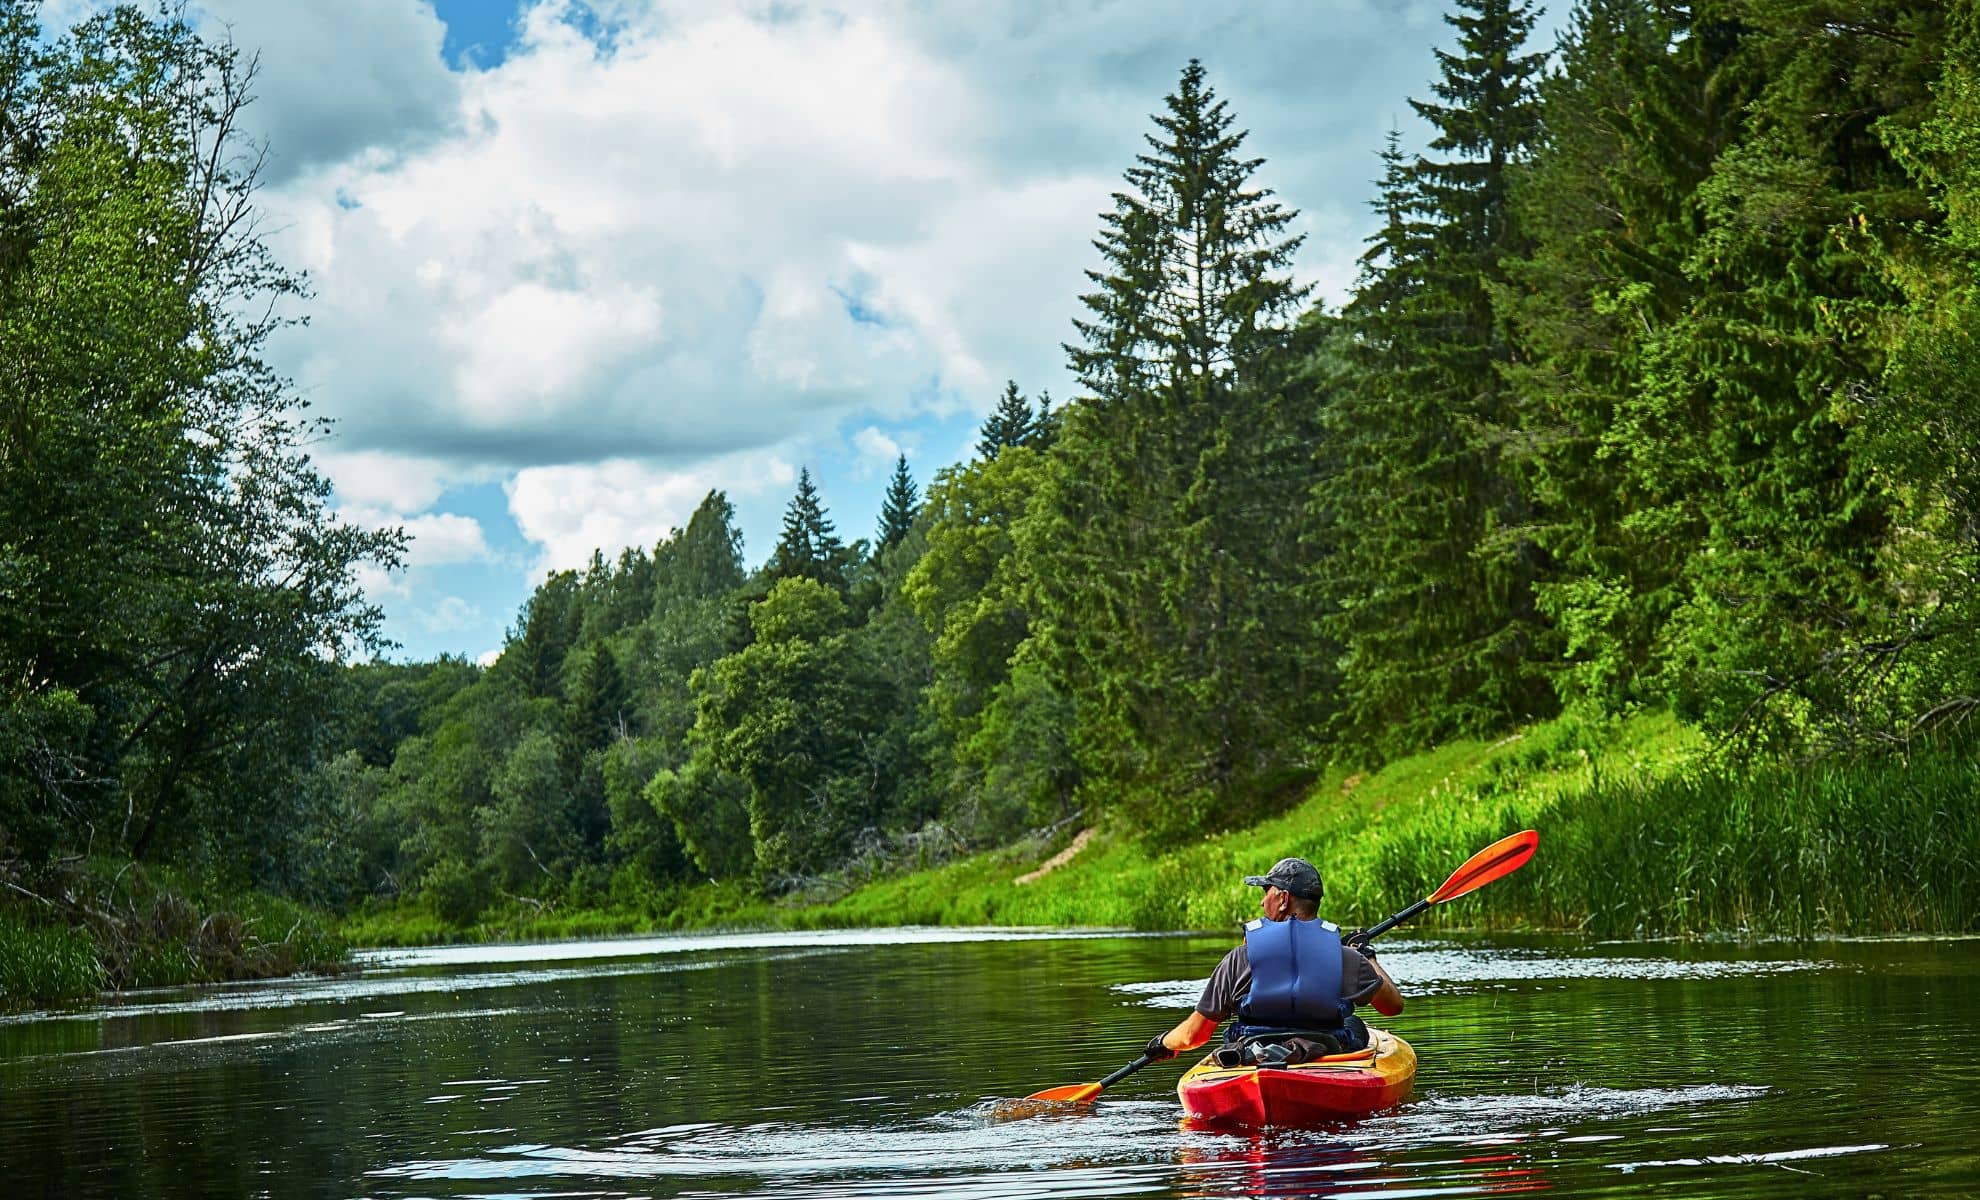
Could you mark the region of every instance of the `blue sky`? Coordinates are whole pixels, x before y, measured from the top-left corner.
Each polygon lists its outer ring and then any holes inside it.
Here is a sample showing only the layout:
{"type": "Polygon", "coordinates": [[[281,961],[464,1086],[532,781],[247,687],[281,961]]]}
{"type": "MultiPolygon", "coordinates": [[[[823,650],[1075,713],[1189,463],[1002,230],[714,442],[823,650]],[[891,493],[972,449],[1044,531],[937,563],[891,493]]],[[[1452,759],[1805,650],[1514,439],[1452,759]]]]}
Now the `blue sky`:
{"type": "MultiPolygon", "coordinates": [[[[270,147],[262,214],[274,252],[308,274],[314,293],[269,356],[337,430],[316,456],[349,520],[403,525],[414,537],[408,569],[364,579],[403,658],[490,654],[542,573],[663,537],[714,487],[735,503],[752,565],[767,555],[800,467],[811,469],[842,537],[869,535],[897,452],[922,484],[964,455],[1007,378],[1062,399],[1074,391],[1063,360],[1101,212],[1186,60],[1198,56],[1265,162],[1259,177],[1300,213],[1298,275],[1328,301],[1344,296],[1373,219],[1367,205],[1385,131],[1423,138],[1406,99],[1424,95],[1450,31],[1435,0],[1009,0],[999,3],[652,0],[197,0],[196,20],[260,55],[250,131],[270,147]]],[[[1543,16],[1536,43],[1550,46],[1557,18],[1543,16]]]]}

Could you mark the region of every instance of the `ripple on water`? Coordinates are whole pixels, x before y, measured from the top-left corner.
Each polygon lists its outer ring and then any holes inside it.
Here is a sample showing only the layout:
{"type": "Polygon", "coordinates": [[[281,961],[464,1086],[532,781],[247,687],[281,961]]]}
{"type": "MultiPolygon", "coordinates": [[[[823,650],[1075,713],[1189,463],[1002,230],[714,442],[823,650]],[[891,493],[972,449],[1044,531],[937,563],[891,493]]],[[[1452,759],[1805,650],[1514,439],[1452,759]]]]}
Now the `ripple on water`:
{"type": "MultiPolygon", "coordinates": [[[[1385,947],[1382,958],[1412,997],[1446,995],[1477,990],[1479,984],[1583,980],[1706,980],[1844,969],[1838,962],[1801,959],[1671,959],[1640,956],[1581,957],[1552,951],[1445,947],[1434,945],[1415,947],[1385,947]]],[[[1201,994],[1206,977],[1190,980],[1165,980],[1114,984],[1112,991],[1135,997],[1147,1007],[1171,1009],[1192,1007],[1201,994]]]]}

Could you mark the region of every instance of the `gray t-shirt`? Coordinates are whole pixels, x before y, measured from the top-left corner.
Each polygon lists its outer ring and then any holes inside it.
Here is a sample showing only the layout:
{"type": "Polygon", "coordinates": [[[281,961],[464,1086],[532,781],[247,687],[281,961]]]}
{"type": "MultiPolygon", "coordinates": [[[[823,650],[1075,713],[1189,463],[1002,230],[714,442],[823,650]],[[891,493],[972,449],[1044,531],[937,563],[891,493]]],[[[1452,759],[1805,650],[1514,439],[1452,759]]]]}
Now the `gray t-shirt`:
{"type": "MultiPolygon", "coordinates": [[[[1196,1006],[1196,1012],[1213,1021],[1221,1021],[1234,1016],[1251,989],[1252,975],[1245,944],[1241,942],[1221,960],[1210,978],[1196,1006]]],[[[1379,989],[1383,981],[1368,960],[1358,950],[1342,945],[1342,998],[1356,1004],[1364,1002],[1379,989]]]]}

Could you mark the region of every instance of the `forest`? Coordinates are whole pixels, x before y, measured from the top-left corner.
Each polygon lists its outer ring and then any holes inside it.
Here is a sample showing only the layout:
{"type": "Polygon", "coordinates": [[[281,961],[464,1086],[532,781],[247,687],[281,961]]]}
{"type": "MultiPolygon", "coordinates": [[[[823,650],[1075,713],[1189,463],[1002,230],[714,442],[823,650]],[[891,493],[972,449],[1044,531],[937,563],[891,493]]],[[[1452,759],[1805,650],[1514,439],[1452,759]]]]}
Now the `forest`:
{"type": "Polygon", "coordinates": [[[399,561],[402,536],[338,523],[305,448],[320,434],[298,394],[262,362],[269,299],[300,291],[255,232],[255,157],[235,128],[248,92],[237,50],[127,9],[46,39],[24,0],[0,0],[0,881],[0,958],[96,954],[110,983],[152,978],[123,946],[144,926],[224,942],[197,970],[215,972],[266,951],[275,919],[217,933],[123,873],[327,913],[410,910],[463,929],[492,913],[616,906],[666,922],[709,883],[795,903],[1074,823],[1115,829],[1154,852],[1269,819],[1303,799],[1322,773],[1558,718],[1664,714],[1703,735],[1727,771],[1830,762],[1896,779],[1917,753],[1963,754],[1980,679],[1980,5],[1971,0],[1580,0],[1557,46],[1534,45],[1532,4],[1454,0],[1418,113],[1432,133],[1424,151],[1370,146],[1375,233],[1347,302],[1324,306],[1293,277],[1296,207],[1257,182],[1263,161],[1202,63],[1183,66],[1104,212],[1065,353],[1079,388],[1059,402],[1010,382],[969,458],[917,481],[902,458],[871,536],[842,535],[808,473],[800,476],[775,548],[752,566],[721,490],[664,539],[549,576],[522,607],[494,663],[392,661],[355,570],[399,561]]]}

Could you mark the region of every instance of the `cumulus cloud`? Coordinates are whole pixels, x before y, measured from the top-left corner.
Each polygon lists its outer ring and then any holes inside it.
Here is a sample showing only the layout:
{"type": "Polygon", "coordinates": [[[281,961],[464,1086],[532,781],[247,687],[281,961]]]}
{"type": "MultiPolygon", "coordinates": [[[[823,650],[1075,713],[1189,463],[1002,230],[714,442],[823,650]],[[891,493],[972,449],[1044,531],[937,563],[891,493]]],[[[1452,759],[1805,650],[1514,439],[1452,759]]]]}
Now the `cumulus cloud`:
{"type": "MultiPolygon", "coordinates": [[[[723,11],[654,12],[615,31],[609,51],[578,32],[557,2],[528,10],[520,44],[498,67],[461,75],[452,133],[423,152],[382,160],[362,155],[272,195],[286,219],[285,250],[317,283],[311,323],[278,348],[308,393],[336,409],[349,447],[524,468],[627,455],[678,461],[774,445],[796,434],[824,437],[847,415],[868,407],[909,412],[983,386],[982,349],[957,328],[954,290],[931,296],[910,276],[882,273],[924,239],[929,214],[1000,184],[988,164],[965,152],[984,106],[972,83],[880,22],[802,10],[776,22],[723,11]]],[[[1024,250],[1027,206],[1011,205],[1007,245],[1024,250]]],[[[1006,230],[977,228],[973,239],[998,242],[1006,230]]],[[[1066,224],[1067,251],[1082,237],[1066,224]]]]}
{"type": "Polygon", "coordinates": [[[891,468],[903,453],[901,445],[894,439],[873,426],[867,426],[858,431],[852,439],[861,457],[862,473],[869,476],[882,467],[891,468]]]}
{"type": "Polygon", "coordinates": [[[462,598],[454,595],[448,595],[441,598],[437,605],[413,613],[413,620],[422,630],[430,634],[443,634],[469,629],[482,620],[482,614],[478,608],[462,598]]]}
{"type": "Polygon", "coordinates": [[[407,560],[409,566],[422,567],[484,561],[492,557],[482,526],[472,518],[452,513],[432,513],[403,519],[400,524],[410,538],[407,560]]]}
{"type": "Polygon", "coordinates": [[[411,513],[425,509],[439,499],[451,470],[448,464],[440,460],[374,450],[349,453],[333,452],[321,455],[317,463],[345,505],[370,512],[411,513]]]}
{"type": "Polygon", "coordinates": [[[316,167],[368,152],[391,157],[439,137],[457,114],[457,81],[440,58],[444,28],[429,4],[392,0],[338,0],[334,4],[261,0],[199,0],[193,13],[205,28],[224,30],[243,51],[259,57],[260,67],[246,121],[250,132],[268,144],[267,180],[279,184],[316,167]]]}
{"type": "Polygon", "coordinates": [[[595,549],[611,557],[618,547],[653,545],[672,530],[683,527],[709,490],[756,495],[789,487],[797,476],[794,468],[775,455],[742,455],[718,460],[690,470],[674,470],[631,459],[523,469],[505,486],[511,515],[525,537],[543,547],[535,574],[585,567],[595,549]]]}

